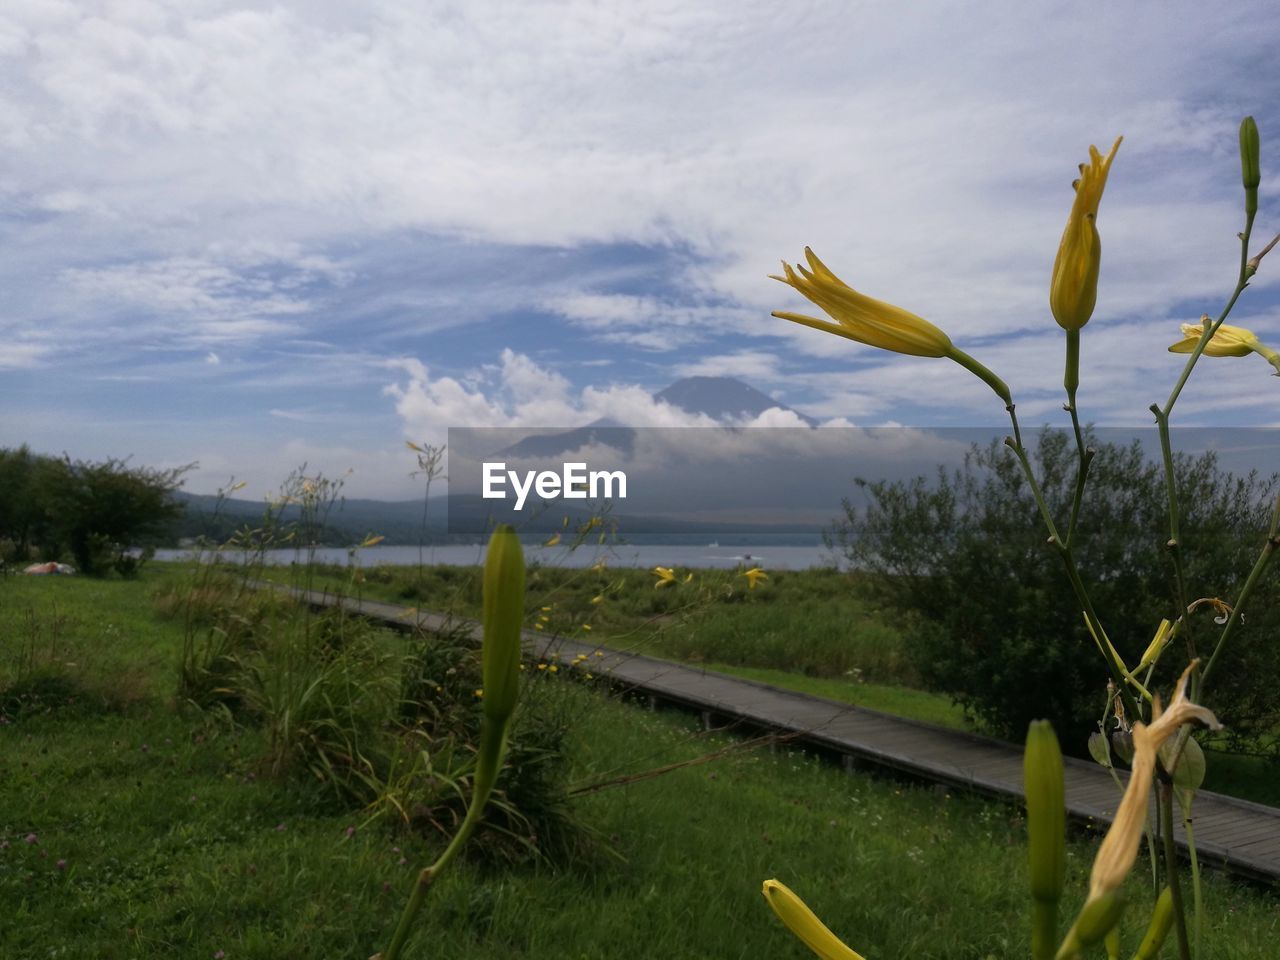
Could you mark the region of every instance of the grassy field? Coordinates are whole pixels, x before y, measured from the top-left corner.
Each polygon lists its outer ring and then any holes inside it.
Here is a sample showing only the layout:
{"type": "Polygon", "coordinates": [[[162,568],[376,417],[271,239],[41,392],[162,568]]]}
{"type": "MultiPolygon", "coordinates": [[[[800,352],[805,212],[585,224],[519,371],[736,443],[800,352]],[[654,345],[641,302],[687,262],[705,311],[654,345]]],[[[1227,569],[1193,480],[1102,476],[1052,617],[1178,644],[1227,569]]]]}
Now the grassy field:
{"type": "MultiPolygon", "coordinates": [[[[303,770],[271,777],[263,768],[267,733],[250,725],[228,728],[174,708],[182,624],[155,614],[173,584],[171,570],[138,581],[2,580],[0,694],[12,709],[0,735],[0,957],[167,957],[284,958],[366,957],[382,946],[403,903],[413,866],[440,843],[385,819],[372,823],[303,770]]],[[[754,749],[611,789],[585,790],[574,802],[575,814],[597,839],[571,863],[531,862],[505,868],[468,858],[433,891],[413,957],[804,957],[762,903],[759,882],[775,875],[791,885],[867,957],[980,958],[1026,955],[1023,823],[1014,807],[872,777],[850,777],[798,753],[754,749]]],[[[578,684],[550,682],[542,690],[574,715],[572,779],[583,788],[721,749],[730,741],[703,735],[682,715],[641,711],[578,684]]],[[[1267,958],[1280,928],[1280,900],[1214,875],[1208,882],[1210,956],[1267,958]]],[[[1086,835],[1069,844],[1070,890],[1081,895],[1094,845],[1086,835]]],[[[1124,942],[1132,948],[1142,920],[1131,910],[1124,942]]],[[[1138,877],[1130,878],[1136,902],[1148,899],[1138,877]]]]}
{"type": "MultiPolygon", "coordinates": [[[[740,574],[730,571],[696,571],[691,580],[655,590],[656,576],[648,570],[544,568],[532,572],[529,627],[612,647],[680,661],[880,711],[959,729],[976,729],[963,710],[948,697],[920,688],[919,680],[904,651],[903,627],[894,611],[881,609],[871,601],[858,575],[834,570],[778,571],[765,584],[751,591],[740,574]]],[[[472,567],[378,567],[360,570],[323,566],[306,574],[315,588],[478,617],[480,588],[472,567]]],[[[1273,764],[1258,758],[1212,753],[1204,788],[1280,807],[1280,779],[1273,764]]],[[[301,573],[289,568],[266,568],[264,574],[284,582],[297,582],[301,573]]]]}

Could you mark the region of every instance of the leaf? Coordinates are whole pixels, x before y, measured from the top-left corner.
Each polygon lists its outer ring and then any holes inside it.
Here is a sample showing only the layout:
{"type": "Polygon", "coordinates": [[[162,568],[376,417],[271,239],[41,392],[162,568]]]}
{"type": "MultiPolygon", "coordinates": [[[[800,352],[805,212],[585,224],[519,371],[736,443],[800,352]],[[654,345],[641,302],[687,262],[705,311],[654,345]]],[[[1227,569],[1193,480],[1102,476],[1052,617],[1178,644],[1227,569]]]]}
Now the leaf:
{"type": "Polygon", "coordinates": [[[1111,747],[1122,760],[1127,763],[1131,763],[1134,755],[1132,737],[1127,731],[1117,730],[1112,733],[1111,738],[1111,747]]]}
{"type": "Polygon", "coordinates": [[[1089,753],[1098,764],[1106,768],[1112,768],[1109,744],[1104,733],[1097,731],[1088,736],[1088,745],[1089,753]]]}
{"type": "MultiPolygon", "coordinates": [[[[1201,746],[1194,738],[1189,738],[1182,750],[1173,777],[1174,792],[1185,818],[1190,815],[1190,809],[1196,793],[1202,784],[1206,773],[1206,758],[1201,746]]],[[[1161,747],[1159,754],[1162,761],[1166,763],[1171,759],[1177,738],[1168,741],[1161,747]]]]}

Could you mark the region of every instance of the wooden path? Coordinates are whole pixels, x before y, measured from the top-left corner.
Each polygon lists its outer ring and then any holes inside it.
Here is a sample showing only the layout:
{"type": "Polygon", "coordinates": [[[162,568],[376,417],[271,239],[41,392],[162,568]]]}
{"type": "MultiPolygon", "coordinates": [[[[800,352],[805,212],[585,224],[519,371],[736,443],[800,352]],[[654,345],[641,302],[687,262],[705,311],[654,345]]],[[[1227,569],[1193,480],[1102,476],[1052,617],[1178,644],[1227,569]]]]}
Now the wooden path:
{"type": "MultiPolygon", "coordinates": [[[[609,678],[616,686],[647,696],[651,705],[661,701],[698,712],[706,725],[729,725],[788,734],[791,742],[838,756],[849,769],[861,763],[879,764],[920,778],[1008,798],[1022,798],[1022,749],[1007,743],[677,663],[527,631],[523,634],[529,656],[541,658],[558,654],[562,669],[570,669],[577,653],[589,656],[581,668],[609,678]]],[[[1280,809],[1201,790],[1192,808],[1199,863],[1265,882],[1280,880],[1280,809]]],[[[1065,758],[1066,803],[1070,817],[1096,826],[1110,823],[1121,793],[1105,769],[1087,761],[1065,758]]],[[[293,595],[315,606],[337,606],[400,630],[438,630],[448,622],[444,616],[386,603],[292,589],[293,595]]],[[[1174,831],[1179,847],[1186,852],[1181,824],[1174,831]]],[[[478,637],[479,624],[468,625],[478,637]]]]}

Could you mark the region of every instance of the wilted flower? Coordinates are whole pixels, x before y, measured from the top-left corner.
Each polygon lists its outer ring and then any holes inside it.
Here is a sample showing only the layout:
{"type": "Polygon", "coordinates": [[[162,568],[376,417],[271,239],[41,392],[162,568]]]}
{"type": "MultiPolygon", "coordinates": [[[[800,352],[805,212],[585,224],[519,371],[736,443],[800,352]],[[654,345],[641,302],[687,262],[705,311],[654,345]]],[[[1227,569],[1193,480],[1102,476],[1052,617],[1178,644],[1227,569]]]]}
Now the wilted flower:
{"type": "Polygon", "coordinates": [[[1168,709],[1160,712],[1158,698],[1153,707],[1153,722],[1149,725],[1135,722],[1132,732],[1134,748],[1131,776],[1111,827],[1101,844],[1095,859],[1091,877],[1089,900],[1120,887],[1134,863],[1144,828],[1157,753],[1162,744],[1185,723],[1199,722],[1213,729],[1220,729],[1221,725],[1211,710],[1189,702],[1186,696],[1186,688],[1190,673],[1199,661],[1193,661],[1181,675],[1168,709]]]}
{"type": "Polygon", "coordinates": [[[1081,177],[1073,183],[1076,194],[1053,267],[1050,294],[1050,307],[1056,322],[1066,330],[1078,330],[1089,321],[1095,306],[1100,263],[1100,239],[1096,226],[1096,216],[1111,164],[1123,138],[1118,138],[1105,159],[1094,145],[1090,147],[1090,164],[1080,166],[1081,177]]]}
{"type": "MultiPolygon", "coordinates": [[[[1221,324],[1210,339],[1202,353],[1214,357],[1241,357],[1256,352],[1274,366],[1278,372],[1274,375],[1280,376],[1280,353],[1262,344],[1254,333],[1244,328],[1221,324]]],[[[1196,348],[1205,326],[1211,322],[1205,315],[1200,324],[1181,324],[1183,339],[1168,347],[1169,352],[1189,354],[1196,348]]]]}

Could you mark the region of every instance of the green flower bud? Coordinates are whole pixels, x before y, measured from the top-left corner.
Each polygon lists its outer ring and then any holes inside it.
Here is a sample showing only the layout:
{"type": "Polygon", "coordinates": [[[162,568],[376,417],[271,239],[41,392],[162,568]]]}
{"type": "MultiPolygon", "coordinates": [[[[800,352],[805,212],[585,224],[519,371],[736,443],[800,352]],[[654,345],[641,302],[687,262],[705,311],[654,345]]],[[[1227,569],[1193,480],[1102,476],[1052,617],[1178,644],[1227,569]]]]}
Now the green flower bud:
{"type": "Polygon", "coordinates": [[[1159,952],[1161,947],[1169,932],[1174,918],[1172,892],[1171,888],[1166,886],[1158,898],[1146,933],[1135,955],[1133,960],[1153,960],[1159,952]]]}
{"type": "Polygon", "coordinates": [[[1032,897],[1032,960],[1048,960],[1053,957],[1057,938],[1058,904],[1065,880],[1065,816],[1063,760],[1057,739],[1048,721],[1032,721],[1027,736],[1024,759],[1024,786],[1027,808],[1030,889],[1032,897]]]}
{"type": "Polygon", "coordinates": [[[1259,132],[1253,116],[1247,116],[1241,123],[1239,136],[1242,166],[1242,174],[1243,184],[1246,189],[1257,189],[1260,184],[1260,141],[1259,132]]]}
{"type": "Polygon", "coordinates": [[[1055,960],[1066,960],[1077,955],[1085,948],[1101,942],[1119,921],[1126,904],[1126,899],[1122,890],[1116,888],[1087,901],[1057,952],[1055,960]]]}
{"type": "Polygon", "coordinates": [[[1260,140],[1257,126],[1253,116],[1247,116],[1241,123],[1239,137],[1242,171],[1242,179],[1246,194],[1246,213],[1251,216],[1255,214],[1257,209],[1257,192],[1260,182],[1260,140]]]}
{"type": "Polygon", "coordinates": [[[1024,759],[1024,786],[1027,808],[1031,894],[1035,900],[1056,902],[1061,896],[1065,879],[1065,810],[1063,761],[1058,741],[1050,723],[1043,721],[1032,721],[1027,736],[1024,759]]]}
{"type": "Polygon", "coordinates": [[[521,545],[513,528],[508,525],[500,525],[491,536],[487,551],[483,584],[483,706],[485,717],[494,723],[504,724],[514,710],[519,690],[519,667],[522,651],[521,637],[524,612],[525,571],[521,545]]]}

